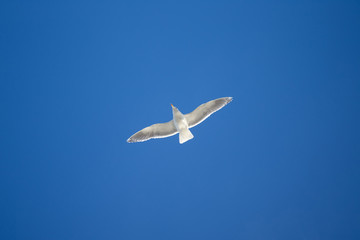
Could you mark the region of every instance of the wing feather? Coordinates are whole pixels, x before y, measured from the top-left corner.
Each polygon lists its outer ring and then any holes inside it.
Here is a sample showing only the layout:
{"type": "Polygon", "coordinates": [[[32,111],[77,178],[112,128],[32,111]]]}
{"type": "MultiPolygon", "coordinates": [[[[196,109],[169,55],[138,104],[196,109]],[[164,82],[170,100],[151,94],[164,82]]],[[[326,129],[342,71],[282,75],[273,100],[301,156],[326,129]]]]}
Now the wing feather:
{"type": "Polygon", "coordinates": [[[226,97],[222,98],[219,98],[208,102],[203,104],[198,107],[192,112],[188,114],[184,115],[188,123],[189,127],[190,128],[194,127],[202,122],[212,114],[222,108],[230,102],[232,101],[232,97],[226,97]]]}
{"type": "Polygon", "coordinates": [[[177,130],[174,124],[173,120],[170,121],[166,123],[164,123],[154,124],[139,131],[130,137],[130,138],[126,141],[130,143],[135,142],[141,142],[146,141],[153,138],[163,138],[171,136],[176,134],[177,130]]]}

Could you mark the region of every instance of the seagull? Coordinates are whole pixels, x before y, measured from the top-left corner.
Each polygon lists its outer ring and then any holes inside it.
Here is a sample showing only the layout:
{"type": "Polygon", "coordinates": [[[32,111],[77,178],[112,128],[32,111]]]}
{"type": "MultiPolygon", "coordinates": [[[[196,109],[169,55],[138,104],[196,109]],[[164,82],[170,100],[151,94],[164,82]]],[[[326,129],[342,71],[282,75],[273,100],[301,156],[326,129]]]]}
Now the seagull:
{"type": "Polygon", "coordinates": [[[223,97],[208,102],[203,104],[198,107],[192,112],[188,114],[183,115],[176,107],[171,104],[173,116],[173,120],[165,123],[160,123],[152,125],[141,130],[130,137],[126,142],[132,143],[137,142],[141,142],[156,138],[163,138],[172,136],[179,133],[179,143],[182,144],[194,137],[189,128],[194,127],[202,122],[215,112],[219,110],[232,101],[232,97],[223,97]]]}

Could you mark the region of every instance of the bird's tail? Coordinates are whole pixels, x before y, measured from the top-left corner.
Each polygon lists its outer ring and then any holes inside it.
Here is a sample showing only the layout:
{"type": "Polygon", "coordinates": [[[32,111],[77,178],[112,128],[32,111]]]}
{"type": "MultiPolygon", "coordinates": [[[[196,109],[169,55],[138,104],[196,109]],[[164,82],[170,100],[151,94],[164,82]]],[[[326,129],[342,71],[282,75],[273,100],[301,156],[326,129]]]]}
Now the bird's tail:
{"type": "Polygon", "coordinates": [[[191,133],[189,129],[184,129],[180,131],[179,134],[179,140],[180,144],[181,144],[193,138],[194,137],[192,133],[191,133]]]}

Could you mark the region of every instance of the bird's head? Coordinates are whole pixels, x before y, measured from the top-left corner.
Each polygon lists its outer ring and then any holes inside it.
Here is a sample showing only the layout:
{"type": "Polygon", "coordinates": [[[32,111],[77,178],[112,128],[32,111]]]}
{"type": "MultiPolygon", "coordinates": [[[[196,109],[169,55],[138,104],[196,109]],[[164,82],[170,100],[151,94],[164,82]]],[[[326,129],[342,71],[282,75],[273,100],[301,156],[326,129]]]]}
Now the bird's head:
{"type": "Polygon", "coordinates": [[[173,113],[177,113],[179,111],[172,103],[171,105],[173,113]]]}

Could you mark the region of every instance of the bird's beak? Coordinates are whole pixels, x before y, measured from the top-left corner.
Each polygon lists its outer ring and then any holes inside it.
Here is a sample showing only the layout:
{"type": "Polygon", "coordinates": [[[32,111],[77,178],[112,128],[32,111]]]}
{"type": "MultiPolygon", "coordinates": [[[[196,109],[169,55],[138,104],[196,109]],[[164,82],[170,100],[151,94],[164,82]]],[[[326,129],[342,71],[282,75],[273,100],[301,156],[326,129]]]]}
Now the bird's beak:
{"type": "Polygon", "coordinates": [[[174,107],[171,103],[172,108],[174,108],[174,107]]]}

